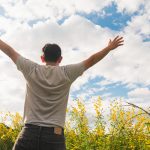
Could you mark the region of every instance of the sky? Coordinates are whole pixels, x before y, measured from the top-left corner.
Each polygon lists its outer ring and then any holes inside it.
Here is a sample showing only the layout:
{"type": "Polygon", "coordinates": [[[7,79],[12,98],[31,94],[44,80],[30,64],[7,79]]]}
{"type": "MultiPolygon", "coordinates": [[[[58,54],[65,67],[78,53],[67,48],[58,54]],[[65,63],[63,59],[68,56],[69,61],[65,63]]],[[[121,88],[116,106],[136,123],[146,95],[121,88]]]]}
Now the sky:
{"type": "MultiPolygon", "coordinates": [[[[113,39],[115,36],[119,35],[124,37],[124,46],[118,48],[110,52],[107,56],[94,66],[88,70],[72,84],[69,98],[68,107],[74,106],[77,98],[79,98],[84,101],[87,108],[89,117],[95,112],[90,108],[99,95],[102,98],[104,110],[108,113],[108,106],[111,101],[115,99],[121,99],[125,102],[133,103],[148,110],[150,106],[150,55],[150,0],[121,0],[55,0],[0,0],[0,39],[1,39],[10,45],[25,57],[40,64],[42,64],[40,57],[42,53],[41,49],[45,43],[57,43],[62,49],[63,60],[61,65],[80,62],[86,59],[95,53],[107,46],[109,39],[113,39]]],[[[4,54],[0,50],[0,67],[1,71],[0,78],[0,111],[18,112],[23,113],[26,89],[25,88],[26,83],[22,74],[17,69],[14,63],[4,54]]]]}

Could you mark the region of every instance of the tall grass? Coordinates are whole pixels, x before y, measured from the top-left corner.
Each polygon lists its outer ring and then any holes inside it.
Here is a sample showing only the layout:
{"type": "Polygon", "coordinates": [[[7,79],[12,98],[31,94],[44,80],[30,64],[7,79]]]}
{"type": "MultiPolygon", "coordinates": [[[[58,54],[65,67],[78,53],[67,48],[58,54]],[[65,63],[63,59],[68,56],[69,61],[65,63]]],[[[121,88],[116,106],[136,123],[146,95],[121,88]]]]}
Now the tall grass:
{"type": "MultiPolygon", "coordinates": [[[[65,131],[67,150],[150,150],[150,116],[141,109],[134,107],[130,107],[126,110],[121,101],[113,101],[110,105],[110,113],[107,123],[105,120],[103,113],[102,101],[100,96],[93,105],[95,112],[95,116],[94,128],[89,127],[89,120],[86,114],[85,104],[79,100],[76,101],[76,106],[67,109],[67,114],[68,118],[65,125],[65,131]],[[108,126],[108,130],[106,133],[106,126],[108,126]]],[[[11,150],[14,143],[18,135],[21,130],[23,124],[22,120],[22,116],[18,113],[14,114],[9,113],[5,113],[5,114],[1,112],[1,118],[2,122],[0,125],[0,150],[11,150]],[[7,127],[6,124],[8,117],[11,124],[11,126],[7,127]]]]}

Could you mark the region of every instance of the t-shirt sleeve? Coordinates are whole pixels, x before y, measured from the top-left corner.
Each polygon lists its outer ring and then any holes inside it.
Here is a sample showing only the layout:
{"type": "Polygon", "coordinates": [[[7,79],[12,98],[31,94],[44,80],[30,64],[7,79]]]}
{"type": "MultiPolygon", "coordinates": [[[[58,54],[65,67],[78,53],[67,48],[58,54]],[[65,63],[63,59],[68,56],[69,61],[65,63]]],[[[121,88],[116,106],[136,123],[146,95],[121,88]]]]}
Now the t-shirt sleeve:
{"type": "Polygon", "coordinates": [[[83,62],[81,62],[79,63],[67,65],[65,67],[66,73],[70,81],[72,82],[77,79],[77,77],[81,76],[85,70],[85,67],[83,62]]]}
{"type": "Polygon", "coordinates": [[[34,68],[37,64],[34,62],[28,59],[27,59],[20,55],[17,60],[16,63],[17,69],[22,72],[26,79],[27,77],[28,79],[28,77],[33,70],[34,68]]]}

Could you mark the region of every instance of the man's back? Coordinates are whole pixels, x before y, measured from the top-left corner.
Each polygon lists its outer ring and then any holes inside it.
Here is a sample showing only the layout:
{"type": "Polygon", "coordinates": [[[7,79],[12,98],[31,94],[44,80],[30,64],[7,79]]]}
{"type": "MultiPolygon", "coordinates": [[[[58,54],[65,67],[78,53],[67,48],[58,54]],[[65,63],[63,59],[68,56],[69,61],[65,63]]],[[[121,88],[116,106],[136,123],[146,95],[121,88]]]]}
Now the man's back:
{"type": "Polygon", "coordinates": [[[27,87],[25,103],[24,110],[24,123],[28,123],[37,125],[46,126],[59,126],[64,127],[65,122],[66,110],[68,100],[69,90],[72,82],[79,76],[83,73],[84,69],[84,67],[82,63],[64,66],[39,65],[21,56],[20,56],[17,61],[17,67],[23,74],[26,79],[27,83],[27,87]]]}

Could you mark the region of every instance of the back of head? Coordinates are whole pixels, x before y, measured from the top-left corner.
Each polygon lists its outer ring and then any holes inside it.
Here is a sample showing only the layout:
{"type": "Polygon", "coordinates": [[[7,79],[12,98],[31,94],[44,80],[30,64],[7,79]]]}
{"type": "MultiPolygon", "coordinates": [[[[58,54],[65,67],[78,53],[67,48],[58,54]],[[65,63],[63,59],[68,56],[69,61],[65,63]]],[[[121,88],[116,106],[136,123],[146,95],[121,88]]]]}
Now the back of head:
{"type": "Polygon", "coordinates": [[[57,61],[61,56],[61,48],[56,44],[49,44],[49,43],[45,45],[42,50],[43,50],[44,56],[44,61],[47,62],[57,62],[57,61]]]}

